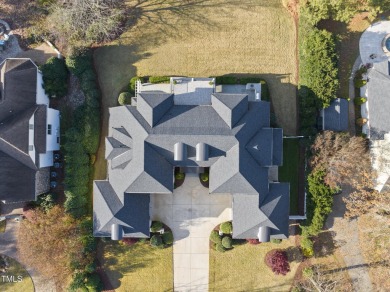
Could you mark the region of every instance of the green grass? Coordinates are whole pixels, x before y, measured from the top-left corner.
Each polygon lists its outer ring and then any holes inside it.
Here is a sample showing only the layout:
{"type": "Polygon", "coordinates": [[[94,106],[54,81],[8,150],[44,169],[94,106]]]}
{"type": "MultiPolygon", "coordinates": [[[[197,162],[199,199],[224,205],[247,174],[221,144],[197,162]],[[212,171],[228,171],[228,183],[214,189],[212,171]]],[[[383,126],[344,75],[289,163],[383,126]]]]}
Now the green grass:
{"type": "Polygon", "coordinates": [[[299,165],[300,161],[299,154],[299,139],[287,138],[289,139],[283,139],[283,166],[279,167],[279,182],[290,182],[290,215],[297,215],[299,210],[298,206],[299,184],[299,165]]]}
{"type": "Polygon", "coordinates": [[[173,287],[173,248],[171,247],[160,249],[152,247],[147,243],[138,242],[132,246],[128,246],[114,241],[102,242],[99,246],[99,259],[103,264],[106,272],[113,287],[117,292],[124,291],[172,291],[173,287]]]}
{"type": "Polygon", "coordinates": [[[0,290],[3,292],[13,292],[17,291],[30,292],[34,292],[34,286],[32,280],[30,276],[23,266],[15,260],[6,256],[2,255],[6,260],[10,266],[5,273],[1,273],[1,276],[8,276],[8,279],[11,280],[10,276],[13,276],[14,281],[8,281],[6,277],[0,277],[0,290]],[[20,276],[22,281],[18,282],[18,276],[20,276]]]}
{"type": "Polygon", "coordinates": [[[1,222],[0,220],[0,233],[4,233],[6,228],[6,220],[2,220],[1,222]]]}
{"type": "Polygon", "coordinates": [[[209,291],[289,291],[292,285],[295,274],[300,261],[302,259],[298,248],[293,245],[293,238],[287,240],[283,240],[280,244],[264,243],[257,245],[244,244],[235,246],[233,249],[223,253],[210,249],[209,291]],[[276,275],[268,268],[264,262],[264,258],[267,252],[273,249],[287,249],[291,270],[286,276],[276,275]]]}

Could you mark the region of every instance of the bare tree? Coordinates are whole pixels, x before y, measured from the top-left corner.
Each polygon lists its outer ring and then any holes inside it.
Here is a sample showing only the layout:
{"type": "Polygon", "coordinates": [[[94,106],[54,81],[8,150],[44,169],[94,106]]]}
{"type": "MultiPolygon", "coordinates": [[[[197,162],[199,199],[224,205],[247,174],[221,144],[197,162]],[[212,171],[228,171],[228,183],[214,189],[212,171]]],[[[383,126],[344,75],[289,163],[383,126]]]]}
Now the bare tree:
{"type": "Polygon", "coordinates": [[[112,39],[120,30],[120,24],[122,19],[122,13],[120,9],[122,1],[118,0],[75,0],[70,1],[65,4],[62,1],[54,2],[50,8],[50,14],[47,19],[48,26],[51,33],[58,39],[64,43],[69,47],[87,46],[93,43],[106,41],[112,39]]]}
{"type": "Polygon", "coordinates": [[[303,270],[303,274],[306,280],[300,283],[300,287],[305,291],[312,291],[325,292],[338,291],[340,279],[340,276],[333,274],[325,274],[322,267],[318,265],[314,265],[303,270]]]}

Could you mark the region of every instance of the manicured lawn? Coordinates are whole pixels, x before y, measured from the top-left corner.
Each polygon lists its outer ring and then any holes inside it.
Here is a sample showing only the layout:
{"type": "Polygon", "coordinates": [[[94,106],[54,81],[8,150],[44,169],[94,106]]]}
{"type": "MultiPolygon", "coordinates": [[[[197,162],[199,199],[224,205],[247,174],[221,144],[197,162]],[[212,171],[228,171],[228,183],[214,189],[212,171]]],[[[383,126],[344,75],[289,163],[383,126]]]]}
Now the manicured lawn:
{"type": "Polygon", "coordinates": [[[297,247],[294,248],[293,239],[287,239],[280,244],[266,243],[262,243],[258,245],[254,245],[246,244],[235,246],[233,250],[222,253],[210,249],[210,264],[209,291],[289,291],[293,282],[294,277],[300,261],[301,257],[297,247]],[[286,276],[276,275],[268,268],[264,262],[264,258],[267,252],[273,249],[280,249],[290,248],[288,252],[291,270],[286,276]]]}
{"type": "Polygon", "coordinates": [[[0,290],[3,292],[12,292],[17,291],[30,292],[34,292],[34,288],[32,280],[30,276],[23,266],[15,260],[11,258],[2,255],[6,260],[10,266],[5,273],[1,273],[0,282],[0,290]],[[10,277],[13,276],[13,278],[10,277]],[[20,276],[20,278],[17,277],[20,276]]]}
{"type": "MultiPolygon", "coordinates": [[[[299,172],[300,168],[299,145],[299,139],[287,138],[283,139],[283,166],[279,168],[279,182],[290,182],[290,215],[298,215],[299,211],[299,206],[298,202],[299,196],[299,172]]],[[[301,162],[304,163],[304,161],[301,162]]]]}
{"type": "MultiPolygon", "coordinates": [[[[203,1],[126,1],[128,6],[137,5],[133,12],[134,24],[125,32],[118,41],[95,50],[94,59],[103,96],[102,103],[103,116],[101,142],[107,134],[108,107],[117,105],[118,94],[127,88],[130,78],[134,76],[173,75],[198,77],[219,76],[227,74],[254,74],[266,80],[269,86],[274,110],[280,126],[284,128],[285,134],[295,134],[297,121],[296,98],[296,34],[293,20],[288,11],[283,6],[280,0],[244,1],[207,0],[203,1]]],[[[106,179],[106,162],[103,156],[104,149],[101,143],[95,167],[95,179],[106,179]]]]}
{"type": "Polygon", "coordinates": [[[99,259],[104,265],[105,270],[115,291],[172,291],[173,287],[173,247],[162,249],[153,248],[147,243],[142,243],[138,242],[131,246],[123,245],[117,242],[111,241],[99,244],[99,259]]]}

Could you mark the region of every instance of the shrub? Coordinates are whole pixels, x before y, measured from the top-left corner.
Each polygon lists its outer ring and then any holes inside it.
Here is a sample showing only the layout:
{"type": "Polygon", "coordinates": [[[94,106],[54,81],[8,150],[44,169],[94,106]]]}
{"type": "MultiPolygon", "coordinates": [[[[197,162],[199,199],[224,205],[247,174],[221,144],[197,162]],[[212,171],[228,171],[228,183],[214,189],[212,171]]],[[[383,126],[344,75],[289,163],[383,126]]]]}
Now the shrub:
{"type": "Polygon", "coordinates": [[[363,118],[358,118],[357,120],[356,118],[356,123],[357,125],[362,127],[363,125],[367,123],[367,119],[363,118]]]}
{"type": "Polygon", "coordinates": [[[78,77],[82,77],[81,76],[86,70],[90,70],[92,67],[91,68],[92,58],[92,52],[88,50],[89,51],[82,52],[81,54],[70,56],[66,58],[66,64],[68,68],[72,73],[78,77]]]}
{"type": "Polygon", "coordinates": [[[355,79],[354,81],[354,85],[356,88],[360,88],[367,84],[367,80],[359,79],[355,79]]]}
{"type": "Polygon", "coordinates": [[[360,105],[361,105],[367,101],[367,99],[363,97],[356,97],[358,98],[354,98],[354,104],[359,106],[360,105]]]}
{"type": "Polygon", "coordinates": [[[178,180],[183,180],[185,178],[185,174],[180,172],[179,172],[175,174],[175,178],[178,180]]]}
{"type": "Polygon", "coordinates": [[[85,286],[88,290],[90,292],[101,291],[103,287],[103,285],[99,275],[96,273],[91,274],[87,275],[85,282],[85,286]]]}
{"type": "Polygon", "coordinates": [[[131,93],[135,93],[135,89],[137,80],[141,80],[141,78],[137,76],[136,76],[132,78],[131,77],[129,84],[129,90],[131,93]]]}
{"type": "Polygon", "coordinates": [[[136,238],[124,238],[120,241],[124,244],[129,246],[134,245],[137,241],[138,243],[138,239],[136,238]]]}
{"type": "Polygon", "coordinates": [[[163,228],[163,223],[159,221],[153,221],[150,228],[151,232],[157,232],[163,228]]]}
{"type": "Polygon", "coordinates": [[[213,230],[210,235],[210,241],[216,244],[222,244],[222,240],[220,235],[219,235],[218,231],[214,230],[213,230]]]}
{"type": "Polygon", "coordinates": [[[260,83],[260,78],[252,77],[244,77],[239,79],[239,84],[244,85],[248,84],[249,83],[260,83]]]}
{"type": "Polygon", "coordinates": [[[44,194],[39,196],[37,202],[40,207],[46,212],[47,212],[52,208],[54,207],[56,198],[56,195],[54,194],[48,193],[50,194],[44,194]]]}
{"type": "Polygon", "coordinates": [[[262,243],[257,239],[246,239],[246,240],[249,244],[256,245],[262,243]]]}
{"type": "Polygon", "coordinates": [[[174,240],[172,232],[168,231],[166,232],[162,235],[162,239],[163,241],[166,245],[170,245],[173,244],[173,240],[174,240]]]}
{"type": "Polygon", "coordinates": [[[153,246],[158,247],[162,246],[163,242],[162,243],[162,239],[160,235],[153,235],[150,240],[150,244],[153,246]]]}
{"type": "Polygon", "coordinates": [[[272,242],[270,243],[279,244],[283,241],[280,239],[273,238],[270,240],[272,242]]]}
{"type": "Polygon", "coordinates": [[[209,173],[201,173],[200,177],[203,182],[208,182],[209,180],[209,173]]]}
{"type": "Polygon", "coordinates": [[[226,250],[222,244],[216,243],[215,246],[215,250],[219,252],[225,252],[226,250]]]}
{"type": "Polygon", "coordinates": [[[67,89],[68,75],[68,71],[66,67],[64,59],[59,59],[55,57],[51,57],[45,64],[40,67],[42,72],[43,80],[43,87],[46,93],[51,97],[61,97],[67,94],[68,88],[67,89]]]}
{"type": "Polygon", "coordinates": [[[222,238],[222,242],[221,242],[223,247],[227,249],[228,249],[232,248],[232,238],[228,236],[226,236],[222,238]]]}
{"type": "Polygon", "coordinates": [[[265,261],[265,262],[269,268],[270,267],[275,274],[277,275],[281,274],[282,275],[286,275],[290,270],[290,268],[286,252],[281,250],[271,250],[266,254],[265,261]]]}
{"type": "Polygon", "coordinates": [[[225,234],[231,234],[233,229],[232,227],[232,223],[229,221],[227,222],[223,222],[220,226],[220,231],[224,233],[225,234]]]}
{"type": "Polygon", "coordinates": [[[124,105],[129,105],[131,104],[131,100],[132,94],[129,92],[124,92],[120,93],[120,94],[118,98],[118,103],[123,106],[124,105]]]}
{"type": "Polygon", "coordinates": [[[230,85],[237,84],[238,82],[236,77],[232,76],[219,76],[217,77],[216,78],[216,84],[226,85],[230,85]]]}
{"type": "Polygon", "coordinates": [[[149,77],[149,82],[152,83],[169,83],[170,81],[170,77],[166,76],[153,76],[149,77]]]}
{"type": "Polygon", "coordinates": [[[313,242],[313,241],[306,236],[302,236],[300,242],[300,243],[304,256],[309,257],[313,256],[314,255],[313,242]]]}

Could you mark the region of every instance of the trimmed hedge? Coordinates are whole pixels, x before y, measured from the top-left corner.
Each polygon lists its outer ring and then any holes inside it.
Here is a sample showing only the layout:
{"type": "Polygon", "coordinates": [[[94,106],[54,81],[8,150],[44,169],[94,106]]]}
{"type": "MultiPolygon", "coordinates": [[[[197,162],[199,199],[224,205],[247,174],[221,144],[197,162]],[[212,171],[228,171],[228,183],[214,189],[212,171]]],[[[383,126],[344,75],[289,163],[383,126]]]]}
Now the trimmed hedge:
{"type": "Polygon", "coordinates": [[[149,82],[152,83],[156,84],[157,83],[169,83],[170,81],[170,77],[166,76],[153,76],[149,77],[149,82]]]}
{"type": "Polygon", "coordinates": [[[354,104],[357,105],[361,105],[367,101],[367,99],[363,97],[356,97],[358,98],[354,98],[354,104]]]}
{"type": "Polygon", "coordinates": [[[231,234],[233,230],[232,223],[230,222],[223,222],[220,226],[220,231],[224,233],[225,234],[231,234]]]}
{"type": "Polygon", "coordinates": [[[354,85],[356,88],[360,88],[367,84],[367,80],[361,79],[355,79],[354,81],[354,85]]]}
{"type": "Polygon", "coordinates": [[[226,236],[222,238],[222,242],[221,243],[224,248],[228,249],[232,248],[232,238],[228,236],[226,236]]]}

